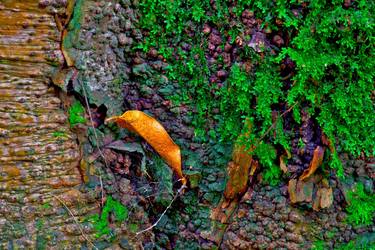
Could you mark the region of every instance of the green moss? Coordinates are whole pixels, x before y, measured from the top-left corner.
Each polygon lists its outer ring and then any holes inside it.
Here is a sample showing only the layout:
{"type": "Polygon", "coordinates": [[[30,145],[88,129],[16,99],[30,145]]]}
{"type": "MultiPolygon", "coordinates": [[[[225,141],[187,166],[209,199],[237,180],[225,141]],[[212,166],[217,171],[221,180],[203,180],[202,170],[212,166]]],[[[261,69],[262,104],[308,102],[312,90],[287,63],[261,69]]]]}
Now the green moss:
{"type": "Polygon", "coordinates": [[[129,224],[129,229],[132,233],[136,233],[139,229],[139,226],[137,224],[133,223],[131,224],[129,224]]]}
{"type": "MultiPolygon", "coordinates": [[[[370,96],[373,88],[374,74],[372,69],[374,65],[373,60],[368,60],[367,56],[374,53],[374,47],[370,45],[373,38],[374,23],[373,19],[374,7],[373,3],[360,2],[353,8],[344,9],[341,2],[312,1],[308,7],[308,13],[305,18],[301,19],[296,27],[299,33],[292,41],[292,46],[283,49],[279,56],[279,60],[289,57],[296,62],[297,68],[296,74],[293,79],[296,83],[288,92],[287,100],[290,105],[298,100],[305,100],[310,107],[310,113],[314,114],[323,130],[332,139],[338,138],[335,144],[342,150],[357,156],[362,152],[369,156],[374,152],[375,133],[374,128],[375,119],[373,101],[370,96]]],[[[342,165],[333,159],[332,166],[338,170],[339,175],[343,175],[342,165]]]]}
{"type": "Polygon", "coordinates": [[[364,185],[361,183],[357,183],[353,191],[349,191],[347,195],[347,199],[348,205],[346,209],[349,214],[347,218],[348,222],[355,225],[371,225],[373,222],[373,218],[375,211],[375,196],[372,194],[367,194],[364,189],[364,185]]]}
{"type": "Polygon", "coordinates": [[[36,227],[37,231],[36,244],[36,248],[39,249],[43,250],[47,248],[48,240],[48,234],[44,229],[45,220],[40,218],[36,220],[36,227]]]}
{"type": "Polygon", "coordinates": [[[69,119],[70,126],[73,127],[78,124],[83,124],[86,122],[86,118],[84,116],[85,110],[81,103],[77,101],[75,101],[69,109],[68,111],[69,119]]]}
{"type": "Polygon", "coordinates": [[[67,134],[65,132],[59,131],[54,131],[52,135],[57,138],[62,138],[67,137],[67,134]]]}
{"type": "Polygon", "coordinates": [[[366,233],[358,236],[347,243],[339,244],[333,249],[338,250],[354,250],[352,249],[361,250],[374,250],[375,248],[375,234],[373,233],[366,233]]]}
{"type": "Polygon", "coordinates": [[[294,123],[299,123],[301,107],[307,107],[311,116],[316,119],[323,131],[332,141],[336,149],[329,158],[329,165],[336,170],[338,176],[344,177],[344,170],[337,153],[344,151],[356,156],[363,153],[368,156],[374,152],[375,130],[375,116],[372,94],[374,78],[374,60],[368,60],[368,56],[375,53],[373,45],[374,16],[375,10],[374,3],[365,1],[354,2],[353,7],[344,9],[341,1],[238,1],[233,11],[237,16],[233,17],[229,12],[227,1],[216,1],[215,9],[208,0],[201,1],[165,0],[145,0],[140,5],[142,16],[140,23],[142,28],[150,31],[143,44],[139,44],[135,49],[147,51],[152,47],[156,48],[169,64],[166,74],[169,80],[178,84],[180,89],[165,96],[177,104],[186,104],[191,106],[194,111],[191,115],[197,141],[201,142],[214,141],[228,142],[236,140],[240,134],[246,132],[243,128],[246,120],[252,121],[254,126],[249,137],[240,139],[247,146],[264,145],[254,153],[265,165],[265,176],[267,181],[275,183],[280,178],[280,172],[275,163],[274,147],[290,148],[290,136],[283,132],[284,121],[280,114],[293,105],[294,123]],[[208,65],[205,56],[207,49],[207,37],[199,31],[192,37],[187,34],[189,29],[201,31],[207,22],[219,29],[225,41],[230,35],[233,43],[235,37],[242,34],[244,29],[240,20],[240,16],[245,8],[253,10],[257,18],[263,19],[263,28],[271,30],[287,32],[290,36],[291,43],[280,51],[275,49],[276,56],[270,54],[268,49],[264,48],[265,58],[261,57],[246,45],[239,50],[239,61],[251,60],[253,68],[249,71],[237,63],[225,68],[229,73],[229,77],[221,88],[209,82],[209,76],[216,72],[216,67],[208,65]],[[297,65],[291,86],[287,86],[280,78],[279,63],[290,58],[297,65]],[[181,48],[182,41],[193,45],[189,52],[181,48]],[[265,153],[266,148],[272,157],[264,159],[260,152],[265,153]],[[283,22],[282,28],[276,25],[276,18],[283,22]],[[298,9],[304,7],[304,13],[291,12],[298,9]],[[271,113],[276,112],[277,119],[275,124],[271,113]],[[271,128],[270,134],[265,134],[271,128]]]}
{"type": "Polygon", "coordinates": [[[43,204],[42,207],[42,208],[46,210],[52,208],[52,205],[48,202],[47,202],[43,204]]]}
{"type": "Polygon", "coordinates": [[[318,240],[314,242],[312,248],[310,249],[315,250],[323,250],[327,249],[325,242],[322,240],[318,240]]]}
{"type": "Polygon", "coordinates": [[[102,211],[101,214],[95,214],[89,217],[88,220],[89,222],[93,223],[94,228],[96,231],[96,237],[100,237],[104,235],[110,238],[109,239],[109,240],[113,239],[115,236],[110,226],[109,225],[109,218],[110,214],[113,214],[116,222],[120,222],[120,223],[124,221],[128,218],[128,209],[118,201],[114,200],[111,196],[108,196],[102,211]]]}

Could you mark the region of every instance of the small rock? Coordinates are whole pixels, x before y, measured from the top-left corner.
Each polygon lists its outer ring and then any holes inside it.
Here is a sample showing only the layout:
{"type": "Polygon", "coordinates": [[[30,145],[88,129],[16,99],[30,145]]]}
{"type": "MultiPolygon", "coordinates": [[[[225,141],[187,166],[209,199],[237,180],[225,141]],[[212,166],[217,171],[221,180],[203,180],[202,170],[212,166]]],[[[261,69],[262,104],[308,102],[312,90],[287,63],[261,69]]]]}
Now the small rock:
{"type": "Polygon", "coordinates": [[[254,12],[252,12],[254,11],[244,10],[241,16],[244,18],[249,19],[253,17],[254,17],[254,12]]]}
{"type": "Polygon", "coordinates": [[[293,223],[289,221],[288,220],[285,224],[285,230],[290,232],[294,232],[295,228],[295,227],[294,223],[293,223]]]}
{"type": "Polygon", "coordinates": [[[222,40],[222,38],[220,36],[213,33],[211,33],[209,37],[209,41],[213,44],[216,45],[216,46],[221,44],[222,40]]]}
{"type": "Polygon", "coordinates": [[[232,45],[227,42],[224,47],[224,51],[226,52],[230,52],[231,48],[232,50],[232,45]]]}
{"type": "Polygon", "coordinates": [[[286,236],[287,240],[295,243],[300,243],[304,242],[304,240],[302,236],[297,234],[291,233],[287,233],[286,236]]]}
{"type": "MultiPolygon", "coordinates": [[[[320,192],[321,192],[321,196],[320,205],[321,208],[327,208],[331,206],[333,202],[333,193],[332,188],[322,188],[320,192]]],[[[318,191],[319,193],[319,190],[318,191]]]]}
{"type": "Polygon", "coordinates": [[[275,35],[272,40],[272,41],[276,46],[280,47],[284,45],[284,41],[282,37],[278,35],[275,35]]]}
{"type": "Polygon", "coordinates": [[[202,31],[204,34],[208,34],[211,33],[211,27],[207,24],[205,24],[202,31]]]}
{"type": "Polygon", "coordinates": [[[216,50],[216,46],[212,43],[209,43],[208,45],[208,49],[211,51],[215,51],[216,50]]]}
{"type": "Polygon", "coordinates": [[[190,221],[189,220],[187,227],[189,231],[194,232],[195,232],[195,228],[192,222],[190,221]]]}
{"type": "Polygon", "coordinates": [[[127,41],[127,38],[125,34],[122,33],[118,35],[118,41],[121,46],[126,45],[127,41]]]}
{"type": "Polygon", "coordinates": [[[262,235],[260,235],[256,237],[256,245],[260,248],[262,249],[267,247],[268,243],[269,241],[270,243],[270,239],[262,235]]]}
{"type": "Polygon", "coordinates": [[[155,48],[151,48],[149,52],[149,55],[153,58],[157,58],[158,56],[158,52],[155,48]]]}
{"type": "Polygon", "coordinates": [[[226,78],[228,74],[227,71],[223,70],[221,70],[217,72],[217,77],[223,80],[224,79],[226,78]]]}
{"type": "Polygon", "coordinates": [[[293,222],[298,223],[302,222],[303,220],[302,216],[297,212],[295,211],[291,211],[289,214],[289,220],[293,222]]]}

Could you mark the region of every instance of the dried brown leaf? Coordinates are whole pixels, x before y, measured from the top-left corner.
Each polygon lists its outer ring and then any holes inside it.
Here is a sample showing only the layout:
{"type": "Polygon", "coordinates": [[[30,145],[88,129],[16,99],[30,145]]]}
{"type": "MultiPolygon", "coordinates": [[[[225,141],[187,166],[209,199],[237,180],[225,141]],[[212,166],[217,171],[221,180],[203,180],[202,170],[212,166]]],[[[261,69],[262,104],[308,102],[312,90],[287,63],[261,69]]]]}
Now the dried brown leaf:
{"type": "Polygon", "coordinates": [[[311,161],[309,166],[308,169],[306,169],[300,177],[299,180],[304,180],[310,177],[322,163],[323,161],[324,154],[325,148],[321,147],[322,146],[316,146],[318,147],[314,150],[313,157],[312,161],[311,161]]]}
{"type": "Polygon", "coordinates": [[[185,185],[186,183],[186,179],[183,175],[181,165],[181,154],[179,146],[175,144],[167,132],[161,124],[157,120],[150,116],[140,111],[134,110],[130,110],[119,116],[112,117],[106,120],[106,122],[110,122],[115,121],[119,126],[127,129],[138,134],[148,142],[155,150],[167,163],[175,172],[181,180],[182,184],[185,185]]]}

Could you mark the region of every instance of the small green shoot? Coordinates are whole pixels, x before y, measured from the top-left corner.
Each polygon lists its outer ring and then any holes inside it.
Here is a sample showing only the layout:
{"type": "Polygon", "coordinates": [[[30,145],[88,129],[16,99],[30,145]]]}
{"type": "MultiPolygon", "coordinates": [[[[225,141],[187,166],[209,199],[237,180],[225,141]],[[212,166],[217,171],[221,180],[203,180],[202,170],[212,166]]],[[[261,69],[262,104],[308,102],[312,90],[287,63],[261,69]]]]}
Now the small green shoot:
{"type": "Polygon", "coordinates": [[[69,122],[71,127],[73,127],[77,125],[78,124],[83,124],[86,122],[86,118],[84,117],[85,111],[85,110],[81,103],[77,101],[75,101],[69,109],[68,111],[69,117],[69,122]]]}
{"type": "Polygon", "coordinates": [[[94,224],[93,225],[97,233],[96,232],[96,237],[98,238],[104,235],[109,236],[109,239],[113,239],[114,237],[112,230],[109,224],[110,215],[113,214],[115,219],[115,222],[119,222],[120,223],[124,221],[128,218],[128,209],[118,201],[114,200],[111,196],[108,196],[106,202],[104,206],[101,214],[95,214],[91,216],[90,215],[89,221],[94,224]]]}

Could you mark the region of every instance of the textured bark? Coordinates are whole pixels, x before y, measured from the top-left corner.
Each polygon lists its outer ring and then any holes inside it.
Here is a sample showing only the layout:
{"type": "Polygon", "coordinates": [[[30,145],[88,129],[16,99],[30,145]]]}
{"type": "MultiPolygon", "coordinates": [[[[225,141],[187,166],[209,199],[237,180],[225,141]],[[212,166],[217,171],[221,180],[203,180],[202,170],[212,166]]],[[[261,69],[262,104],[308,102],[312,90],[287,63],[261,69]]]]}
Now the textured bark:
{"type": "MultiPolygon", "coordinates": [[[[35,0],[12,1],[0,1],[0,248],[17,249],[66,248],[75,248],[79,245],[88,244],[78,225],[62,203],[70,208],[77,220],[81,223],[88,212],[96,208],[93,202],[95,198],[78,189],[82,178],[79,170],[80,154],[75,135],[70,131],[66,116],[61,107],[61,103],[50,83],[50,77],[64,61],[60,48],[61,33],[50,8],[44,8],[35,0]]],[[[81,229],[90,237],[90,228],[81,229]]]]}

